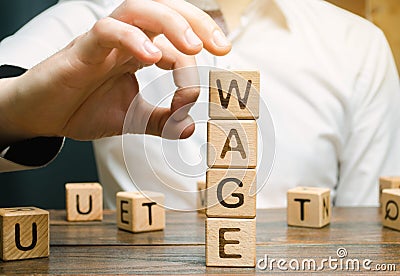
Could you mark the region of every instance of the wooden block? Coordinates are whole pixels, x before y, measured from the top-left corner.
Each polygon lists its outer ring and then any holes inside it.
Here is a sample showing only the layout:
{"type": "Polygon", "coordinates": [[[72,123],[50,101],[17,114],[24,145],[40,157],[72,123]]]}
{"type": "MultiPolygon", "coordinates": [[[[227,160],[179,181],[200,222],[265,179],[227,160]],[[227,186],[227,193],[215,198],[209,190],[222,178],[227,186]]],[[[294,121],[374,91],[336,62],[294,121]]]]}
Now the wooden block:
{"type": "Polygon", "coordinates": [[[256,188],[256,169],[211,169],[207,171],[207,206],[206,213],[207,217],[234,218],[254,218],[256,215],[256,196],[255,192],[256,188]]]}
{"type": "Polygon", "coordinates": [[[165,198],[163,194],[154,192],[144,191],[142,193],[138,192],[118,192],[116,201],[117,207],[117,224],[118,228],[132,232],[143,232],[161,230],[165,228],[165,210],[163,207],[165,198]]]}
{"type": "Polygon", "coordinates": [[[67,221],[86,221],[103,220],[103,195],[102,186],[98,183],[69,183],[65,185],[66,193],[66,201],[67,221]]]}
{"type": "Polygon", "coordinates": [[[328,188],[308,187],[297,187],[287,191],[287,219],[288,225],[294,226],[298,226],[320,228],[330,223],[331,210],[330,197],[330,191],[328,188]]]}
{"type": "Polygon", "coordinates": [[[379,202],[381,207],[382,205],[382,198],[381,200],[382,195],[382,191],[385,189],[389,189],[400,188],[400,177],[397,177],[393,176],[391,177],[380,177],[379,182],[379,202]]]}
{"type": "Polygon", "coordinates": [[[49,256],[49,212],[35,207],[18,207],[14,208],[4,208],[0,209],[0,256],[2,260],[6,261],[45,257],[49,256]]]}
{"type": "Polygon", "coordinates": [[[211,70],[209,74],[209,117],[212,119],[255,119],[259,117],[259,106],[260,96],[259,92],[260,88],[260,73],[257,71],[233,71],[211,70]]]}
{"type": "Polygon", "coordinates": [[[383,226],[394,229],[400,231],[400,218],[399,214],[400,198],[400,189],[384,189],[382,193],[382,207],[381,218],[383,226]]]}
{"type": "Polygon", "coordinates": [[[197,194],[197,212],[203,214],[205,213],[206,207],[206,182],[202,181],[198,181],[197,184],[198,193],[197,194]]]}
{"type": "Polygon", "coordinates": [[[257,125],[255,120],[208,120],[207,135],[208,142],[207,151],[207,163],[209,168],[255,168],[257,164],[257,125]]]}
{"type": "Polygon", "coordinates": [[[256,261],[256,219],[234,219],[206,218],[206,266],[232,267],[255,267],[256,261]]]}

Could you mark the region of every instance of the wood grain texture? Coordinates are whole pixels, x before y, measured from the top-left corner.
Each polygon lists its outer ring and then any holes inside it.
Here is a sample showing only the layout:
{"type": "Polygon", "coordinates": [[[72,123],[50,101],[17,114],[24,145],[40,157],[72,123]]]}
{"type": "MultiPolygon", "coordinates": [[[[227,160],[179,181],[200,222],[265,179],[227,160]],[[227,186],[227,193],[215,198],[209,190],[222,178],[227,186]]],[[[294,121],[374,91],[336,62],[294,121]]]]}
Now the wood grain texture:
{"type": "Polygon", "coordinates": [[[154,192],[144,191],[142,193],[138,192],[120,192],[116,194],[117,218],[117,224],[119,228],[125,230],[136,233],[150,231],[155,231],[165,229],[165,209],[163,208],[165,197],[163,194],[154,192]]]}
{"type": "MultiPolygon", "coordinates": [[[[275,245],[286,244],[348,244],[389,245],[395,243],[400,245],[400,237],[399,232],[382,226],[379,208],[340,208],[336,207],[332,209],[331,224],[323,228],[311,228],[291,227],[287,226],[286,209],[257,210],[257,244],[275,245]]],[[[100,246],[127,246],[132,245],[170,246],[205,245],[204,229],[205,217],[197,215],[196,212],[176,212],[166,211],[166,226],[164,231],[148,232],[133,234],[129,232],[119,230],[116,225],[116,211],[105,210],[103,222],[65,222],[65,211],[51,211],[51,246],[65,246],[89,246],[93,245],[100,246]]]]}
{"type": "Polygon", "coordinates": [[[207,126],[207,139],[208,143],[207,150],[207,165],[211,168],[255,168],[257,164],[257,125],[255,120],[209,120],[207,126]]]}
{"type": "Polygon", "coordinates": [[[297,187],[287,191],[287,219],[288,225],[292,226],[313,227],[319,228],[325,226],[330,223],[331,212],[330,201],[330,190],[326,188],[310,187],[297,187]]]}
{"type": "Polygon", "coordinates": [[[68,183],[65,185],[66,199],[67,221],[84,221],[103,220],[103,191],[102,186],[98,183],[68,183]]]}
{"type": "Polygon", "coordinates": [[[382,210],[381,215],[382,225],[386,227],[387,227],[400,231],[400,213],[399,215],[400,209],[399,210],[400,202],[400,189],[384,189],[382,193],[382,210]]]}
{"type": "MultiPolygon", "coordinates": [[[[139,274],[255,274],[280,272],[274,262],[272,272],[270,269],[209,267],[205,267],[204,216],[200,216],[195,212],[166,212],[166,227],[164,231],[134,234],[116,229],[116,211],[104,210],[104,221],[80,222],[65,222],[65,210],[50,211],[51,223],[51,257],[19,262],[0,262],[0,274],[139,274]]],[[[332,209],[331,224],[321,229],[292,227],[287,227],[286,216],[286,209],[257,210],[257,261],[264,257],[294,259],[315,258],[318,262],[330,256],[336,258],[336,250],[340,247],[346,248],[350,257],[362,260],[368,258],[373,260],[373,264],[392,263],[397,265],[397,272],[388,273],[384,275],[397,275],[400,267],[400,232],[382,226],[379,208],[340,208],[336,207],[332,209]]],[[[332,270],[325,266],[324,272],[340,275],[345,273],[341,270],[332,270]]],[[[362,270],[358,273],[373,275],[374,272],[362,270]]]]}
{"type": "Polygon", "coordinates": [[[233,71],[211,70],[209,74],[209,117],[212,119],[255,119],[259,117],[260,85],[260,73],[257,71],[233,71]]]}
{"type": "Polygon", "coordinates": [[[204,181],[198,181],[197,184],[197,192],[198,190],[197,197],[197,212],[201,214],[205,214],[206,206],[206,182],[204,181]]]}
{"type": "Polygon", "coordinates": [[[255,267],[256,261],[256,219],[236,219],[214,218],[206,218],[206,266],[231,267],[255,267]]]}
{"type": "MultiPolygon", "coordinates": [[[[179,274],[186,275],[197,274],[248,275],[282,273],[273,262],[273,269],[243,268],[217,267],[205,267],[205,251],[204,246],[164,246],[160,247],[140,246],[96,246],[90,247],[56,246],[52,248],[52,253],[49,258],[32,260],[26,260],[22,262],[12,262],[0,263],[0,273],[8,275],[23,274],[131,274],[143,274],[166,275],[179,274]]],[[[400,250],[400,245],[394,244],[385,246],[377,245],[363,245],[350,243],[340,244],[316,244],[304,245],[300,241],[296,244],[257,245],[257,260],[263,259],[266,254],[270,258],[298,259],[315,258],[318,263],[330,256],[337,258],[336,251],[339,246],[346,248],[352,258],[363,260],[371,257],[375,264],[392,263],[397,265],[397,272],[380,273],[363,270],[357,273],[346,273],[352,275],[398,275],[400,264],[400,259],[397,254],[400,250]]],[[[333,270],[326,266],[322,272],[339,275],[345,275],[344,271],[338,269],[333,270]]],[[[302,271],[292,272],[302,275],[302,271]]],[[[291,271],[286,271],[285,274],[291,271]]]]}
{"type": "Polygon", "coordinates": [[[379,182],[379,202],[382,207],[382,191],[385,189],[389,189],[400,188],[400,177],[392,176],[389,176],[385,177],[380,177],[379,182]]]}
{"type": "Polygon", "coordinates": [[[256,196],[255,192],[256,186],[256,169],[209,169],[207,172],[207,206],[206,213],[207,217],[236,218],[254,218],[256,215],[256,196]]]}
{"type": "Polygon", "coordinates": [[[49,256],[49,212],[35,207],[16,207],[14,208],[6,208],[0,209],[0,258],[5,261],[45,257],[49,256]]]}

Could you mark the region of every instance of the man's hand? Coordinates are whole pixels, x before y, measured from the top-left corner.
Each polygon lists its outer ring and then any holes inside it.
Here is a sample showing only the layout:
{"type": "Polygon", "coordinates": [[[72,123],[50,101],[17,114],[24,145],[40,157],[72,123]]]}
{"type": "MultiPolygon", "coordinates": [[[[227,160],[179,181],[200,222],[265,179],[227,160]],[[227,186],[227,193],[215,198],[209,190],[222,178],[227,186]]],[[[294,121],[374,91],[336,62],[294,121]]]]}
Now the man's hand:
{"type": "MultiPolygon", "coordinates": [[[[138,95],[139,89],[135,72],[145,66],[155,64],[164,69],[177,69],[189,66],[195,66],[195,60],[193,56],[204,48],[214,55],[224,55],[230,51],[230,44],[214,21],[202,11],[182,0],[161,0],[155,1],[127,0],[116,9],[109,17],[99,20],[90,31],[75,39],[67,47],[31,69],[20,77],[1,80],[2,90],[0,97],[1,120],[0,125],[0,144],[2,144],[39,136],[64,136],[80,140],[88,140],[121,134],[125,115],[133,99],[138,95]]],[[[187,113],[191,104],[195,102],[199,93],[198,88],[187,88],[176,91],[170,108],[153,107],[139,98],[137,102],[141,106],[135,109],[135,121],[140,122],[152,109],[148,123],[144,126],[140,124],[131,126],[133,131],[161,136],[166,121],[171,117],[176,123],[174,130],[183,138],[189,137],[194,132],[194,126],[187,113]]],[[[189,76],[181,76],[178,69],[174,75],[177,87],[185,87],[189,76]]]]}

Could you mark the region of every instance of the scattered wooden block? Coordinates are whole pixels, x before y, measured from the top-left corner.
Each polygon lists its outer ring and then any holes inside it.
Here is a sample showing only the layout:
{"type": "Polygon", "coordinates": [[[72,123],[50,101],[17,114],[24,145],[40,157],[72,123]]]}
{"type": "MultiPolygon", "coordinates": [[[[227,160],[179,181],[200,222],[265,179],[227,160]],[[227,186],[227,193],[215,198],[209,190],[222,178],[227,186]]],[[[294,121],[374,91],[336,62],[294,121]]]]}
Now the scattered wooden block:
{"type": "Polygon", "coordinates": [[[254,218],[256,215],[256,169],[211,169],[207,171],[207,207],[206,211],[207,217],[236,218],[254,218]]]}
{"type": "Polygon", "coordinates": [[[330,203],[330,191],[328,188],[308,187],[295,187],[297,188],[290,189],[287,194],[287,219],[288,225],[294,226],[298,226],[320,228],[330,223],[331,210],[330,203]]]}
{"type": "Polygon", "coordinates": [[[66,203],[67,221],[86,221],[103,220],[103,195],[102,186],[98,183],[69,183],[65,185],[66,193],[66,203]]]}
{"type": "Polygon", "coordinates": [[[132,232],[143,232],[161,230],[165,228],[165,210],[163,207],[165,198],[163,194],[154,192],[144,191],[142,193],[138,192],[118,192],[116,201],[117,207],[117,224],[118,228],[132,232]]]}
{"type": "Polygon", "coordinates": [[[197,184],[198,193],[197,194],[197,212],[203,214],[205,213],[206,207],[206,182],[202,181],[198,181],[197,184]]]}
{"type": "Polygon", "coordinates": [[[49,256],[49,212],[35,207],[18,207],[14,208],[4,208],[0,209],[0,256],[2,260],[6,261],[45,257],[49,256]]]}
{"type": "Polygon", "coordinates": [[[206,218],[206,265],[209,266],[232,267],[255,267],[256,261],[256,219],[234,219],[206,218]]]}
{"type": "Polygon", "coordinates": [[[391,177],[380,177],[379,182],[379,202],[381,207],[382,205],[382,198],[381,200],[382,195],[382,191],[385,189],[389,189],[400,188],[400,176],[398,177],[393,176],[391,177]]]}
{"type": "Polygon", "coordinates": [[[209,120],[208,123],[207,133],[208,137],[207,158],[207,163],[210,168],[255,168],[257,164],[257,126],[256,121],[252,120],[209,120]]]}
{"type": "Polygon", "coordinates": [[[255,119],[259,117],[260,77],[260,73],[257,71],[235,71],[211,70],[209,76],[209,117],[212,119],[255,119]]]}
{"type": "Polygon", "coordinates": [[[400,218],[399,214],[400,198],[400,189],[384,189],[382,193],[382,207],[381,218],[383,226],[394,229],[400,231],[400,218]]]}

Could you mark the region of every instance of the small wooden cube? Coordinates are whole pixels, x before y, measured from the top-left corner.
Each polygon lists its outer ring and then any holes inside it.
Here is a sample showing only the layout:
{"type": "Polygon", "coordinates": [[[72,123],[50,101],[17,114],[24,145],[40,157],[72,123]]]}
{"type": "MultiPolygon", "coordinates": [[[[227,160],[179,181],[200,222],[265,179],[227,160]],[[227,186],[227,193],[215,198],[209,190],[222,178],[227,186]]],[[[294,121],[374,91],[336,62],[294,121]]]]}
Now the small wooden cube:
{"type": "Polygon", "coordinates": [[[259,117],[260,85],[260,73],[257,71],[233,71],[211,70],[209,74],[209,117],[212,119],[255,119],[259,117]]]}
{"type": "Polygon", "coordinates": [[[0,258],[5,261],[27,259],[45,257],[49,256],[49,212],[35,207],[17,207],[13,208],[4,208],[0,209],[0,258]]]}
{"type": "Polygon", "coordinates": [[[206,213],[207,217],[234,218],[254,218],[256,215],[256,169],[209,169],[207,172],[207,206],[206,213]]]}
{"type": "Polygon", "coordinates": [[[202,181],[198,181],[197,184],[198,193],[197,194],[197,212],[203,214],[205,213],[206,207],[206,182],[202,181]]]}
{"type": "Polygon", "coordinates": [[[287,219],[288,225],[293,226],[320,228],[330,223],[331,210],[330,203],[330,191],[328,188],[310,187],[297,187],[289,190],[287,193],[287,219]]]}
{"type": "Polygon", "coordinates": [[[98,183],[69,183],[65,185],[66,195],[66,203],[67,221],[86,221],[103,220],[103,195],[102,186],[98,183]]]}
{"type": "Polygon", "coordinates": [[[165,209],[163,208],[165,197],[163,194],[154,192],[144,191],[142,192],[118,192],[116,201],[117,207],[117,224],[118,228],[129,231],[134,233],[161,230],[165,228],[165,209]]]}
{"type": "Polygon", "coordinates": [[[256,261],[256,219],[238,219],[216,218],[206,218],[206,266],[233,267],[255,267],[256,261]]]}
{"type": "Polygon", "coordinates": [[[382,205],[382,198],[381,200],[382,195],[382,191],[385,189],[389,189],[400,188],[400,177],[392,176],[390,177],[380,177],[379,182],[379,202],[381,207],[382,205]]]}
{"type": "Polygon", "coordinates": [[[400,231],[400,216],[399,212],[400,212],[399,208],[400,204],[400,189],[384,189],[382,193],[382,207],[381,218],[383,226],[394,229],[400,231]]]}
{"type": "Polygon", "coordinates": [[[207,163],[209,168],[255,168],[257,164],[257,125],[255,120],[208,120],[207,137],[208,141],[207,152],[207,163]]]}

